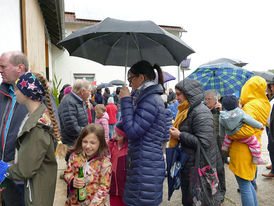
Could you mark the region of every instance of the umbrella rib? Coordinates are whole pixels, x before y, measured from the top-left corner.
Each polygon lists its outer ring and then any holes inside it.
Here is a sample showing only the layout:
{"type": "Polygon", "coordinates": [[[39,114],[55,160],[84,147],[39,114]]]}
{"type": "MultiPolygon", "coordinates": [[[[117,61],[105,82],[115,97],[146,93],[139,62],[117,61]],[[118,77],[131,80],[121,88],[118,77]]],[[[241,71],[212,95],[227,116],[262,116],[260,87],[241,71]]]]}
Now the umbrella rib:
{"type": "Polygon", "coordinates": [[[140,33],[140,35],[142,35],[146,38],[152,41],[165,48],[166,48],[169,53],[178,64],[178,66],[180,62],[178,63],[177,59],[175,57],[172,53],[173,52],[169,52],[171,51],[165,46],[157,41],[156,41],[148,36],[147,37],[144,33],[140,33]]]}
{"type": "MultiPolygon", "coordinates": [[[[122,32],[121,34],[114,43],[114,44],[110,46],[112,47],[109,47],[106,57],[104,63],[105,66],[106,64],[106,62],[108,58],[113,47],[118,44],[118,43],[121,39],[124,34],[122,32]]],[[[109,34],[111,34],[110,32],[109,34]]]]}
{"type": "MultiPolygon", "coordinates": [[[[106,36],[108,36],[112,34],[112,32],[110,32],[94,37],[87,38],[86,40],[81,40],[82,42],[83,43],[79,45],[75,50],[79,49],[82,45],[84,43],[91,40],[94,40],[102,38],[106,36]]],[[[108,52],[107,53],[106,57],[108,57],[110,53],[112,47],[116,45],[120,40],[122,35],[121,34],[120,38],[117,39],[111,47],[110,47],[108,52]]],[[[105,65],[108,58],[105,58],[104,64],[102,65],[105,65]]],[[[89,35],[88,33],[87,36],[89,35]]],[[[79,38],[78,36],[77,38],[79,38]]]]}
{"type": "Polygon", "coordinates": [[[137,48],[140,55],[141,60],[142,58],[142,54],[139,46],[137,42],[137,35],[134,33],[130,33],[131,36],[136,47],[137,48]]]}

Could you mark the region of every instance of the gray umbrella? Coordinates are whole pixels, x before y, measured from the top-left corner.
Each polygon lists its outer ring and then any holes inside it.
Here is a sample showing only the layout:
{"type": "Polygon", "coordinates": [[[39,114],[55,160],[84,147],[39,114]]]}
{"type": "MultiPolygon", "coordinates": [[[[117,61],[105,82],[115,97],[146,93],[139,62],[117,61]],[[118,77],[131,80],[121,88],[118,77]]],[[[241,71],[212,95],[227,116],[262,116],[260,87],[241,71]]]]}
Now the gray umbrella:
{"type": "Polygon", "coordinates": [[[99,84],[96,88],[97,90],[100,89],[111,87],[113,87],[113,85],[109,83],[103,83],[99,84]]]}
{"type": "Polygon", "coordinates": [[[242,67],[248,64],[248,63],[243,62],[239,60],[226,58],[221,58],[214,60],[206,63],[200,66],[200,67],[206,65],[210,65],[222,63],[229,63],[239,67],[242,67]]]}
{"type": "Polygon", "coordinates": [[[274,80],[274,73],[267,71],[260,72],[258,71],[254,71],[254,75],[259,76],[263,78],[268,82],[273,82],[274,80]]]}
{"type": "Polygon", "coordinates": [[[120,80],[113,80],[109,82],[110,84],[115,85],[125,85],[126,83],[124,81],[120,80]]]}
{"type": "Polygon", "coordinates": [[[123,66],[131,66],[139,60],[146,60],[153,64],[156,63],[161,66],[178,65],[190,54],[195,52],[180,39],[174,35],[167,32],[151,21],[125,21],[111,18],[107,18],[100,23],[78,30],[74,32],[64,39],[59,44],[65,47],[71,55],[81,57],[95,61],[104,65],[123,66]]]}

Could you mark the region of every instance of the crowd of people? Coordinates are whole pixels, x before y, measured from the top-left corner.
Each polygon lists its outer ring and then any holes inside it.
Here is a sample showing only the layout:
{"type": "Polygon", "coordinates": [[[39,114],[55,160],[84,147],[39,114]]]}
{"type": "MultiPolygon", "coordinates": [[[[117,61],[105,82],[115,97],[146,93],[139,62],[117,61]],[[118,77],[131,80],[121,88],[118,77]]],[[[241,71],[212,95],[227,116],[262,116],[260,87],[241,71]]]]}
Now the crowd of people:
{"type": "MultiPolygon", "coordinates": [[[[242,88],[240,99],[233,95],[226,95],[222,97],[214,90],[204,91],[198,81],[188,78],[176,83],[175,93],[171,87],[166,95],[162,70],[157,64],[152,65],[144,60],[135,63],[128,72],[128,81],[131,92],[127,86],[118,87],[111,95],[109,88],[105,88],[103,95],[101,89],[92,89],[90,82],[84,79],[76,80],[72,86],[68,84],[64,85],[60,92],[59,99],[60,104],[58,109],[51,94],[48,81],[40,74],[31,72],[26,57],[22,52],[4,52],[0,58],[0,71],[2,78],[0,89],[0,112],[2,116],[0,120],[1,143],[0,154],[0,191],[2,205],[8,206],[35,205],[53,205],[57,175],[57,165],[56,156],[65,153],[66,168],[62,177],[67,184],[67,200],[64,205],[100,205],[123,206],[158,205],[162,202],[164,177],[169,173],[166,169],[166,147],[172,148],[178,146],[190,157],[180,170],[181,178],[182,205],[193,206],[194,200],[191,188],[193,181],[190,174],[195,164],[197,148],[201,146],[218,176],[217,192],[214,196],[214,205],[222,205],[226,191],[224,162],[228,164],[237,181],[243,206],[257,206],[256,185],[257,165],[261,163],[261,136],[265,126],[269,141],[268,149],[271,161],[274,161],[274,139],[274,115],[271,111],[274,100],[274,82],[267,83],[263,78],[256,76],[249,79],[242,88]]],[[[266,167],[272,170],[264,177],[274,177],[274,170],[271,164],[266,167]]],[[[200,158],[199,165],[206,166],[207,162],[204,158],[200,158]]]]}

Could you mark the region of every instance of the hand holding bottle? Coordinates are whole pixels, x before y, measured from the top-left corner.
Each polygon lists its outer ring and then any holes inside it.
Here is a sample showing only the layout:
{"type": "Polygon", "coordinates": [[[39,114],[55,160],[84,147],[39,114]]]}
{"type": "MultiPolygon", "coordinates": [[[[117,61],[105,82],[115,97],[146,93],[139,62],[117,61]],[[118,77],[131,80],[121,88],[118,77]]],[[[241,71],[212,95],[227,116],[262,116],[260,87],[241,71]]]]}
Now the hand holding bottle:
{"type": "Polygon", "coordinates": [[[76,188],[83,188],[85,186],[85,182],[84,178],[81,178],[75,177],[73,181],[73,187],[76,188]]]}
{"type": "Polygon", "coordinates": [[[84,202],[86,199],[87,194],[86,193],[85,179],[84,178],[83,166],[79,168],[79,172],[78,177],[76,177],[74,178],[74,182],[73,182],[75,185],[77,189],[78,202],[84,202]]]}

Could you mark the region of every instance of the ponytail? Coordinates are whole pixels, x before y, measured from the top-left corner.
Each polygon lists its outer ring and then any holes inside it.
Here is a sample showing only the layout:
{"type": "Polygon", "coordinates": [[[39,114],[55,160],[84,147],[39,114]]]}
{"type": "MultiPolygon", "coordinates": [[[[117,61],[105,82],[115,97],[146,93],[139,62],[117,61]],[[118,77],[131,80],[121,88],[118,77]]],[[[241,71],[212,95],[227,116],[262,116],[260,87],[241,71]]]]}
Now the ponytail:
{"type": "Polygon", "coordinates": [[[43,87],[45,91],[46,103],[47,108],[49,112],[50,119],[53,125],[53,131],[55,138],[58,142],[58,144],[56,150],[58,155],[61,156],[65,156],[66,152],[66,146],[62,144],[61,139],[61,137],[59,127],[55,117],[55,114],[53,109],[52,102],[50,96],[50,92],[48,84],[48,82],[41,74],[37,73],[33,73],[38,80],[39,80],[43,87]]]}
{"type": "Polygon", "coordinates": [[[158,66],[160,65],[155,64],[154,63],[153,68],[157,70],[158,76],[158,83],[162,85],[164,92],[165,94],[164,80],[162,69],[158,66]]]}

